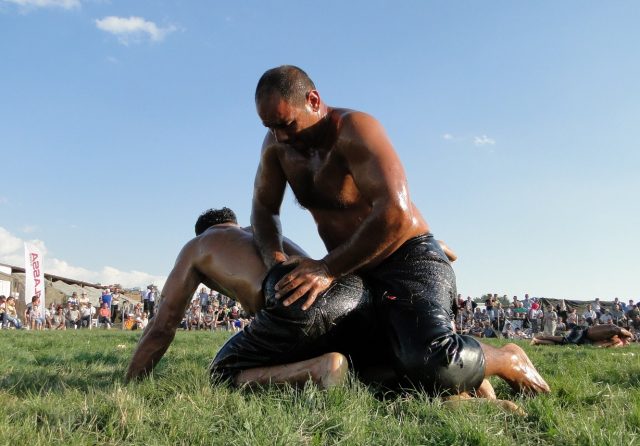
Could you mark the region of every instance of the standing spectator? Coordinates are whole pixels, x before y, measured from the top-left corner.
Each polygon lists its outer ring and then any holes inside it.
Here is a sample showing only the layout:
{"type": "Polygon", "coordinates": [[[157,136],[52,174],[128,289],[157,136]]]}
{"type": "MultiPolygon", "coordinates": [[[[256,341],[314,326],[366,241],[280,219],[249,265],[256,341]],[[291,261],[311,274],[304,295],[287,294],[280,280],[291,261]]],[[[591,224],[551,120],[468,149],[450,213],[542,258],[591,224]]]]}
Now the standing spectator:
{"type": "Polygon", "coordinates": [[[89,299],[87,294],[86,291],[82,290],[80,296],[80,298],[74,303],[79,305],[80,306],[84,304],[87,305],[91,304],[90,303],[90,299],[89,299]]]}
{"type": "Polygon", "coordinates": [[[15,304],[15,299],[13,296],[9,296],[6,300],[5,313],[5,326],[9,326],[10,323],[17,329],[22,329],[22,323],[18,317],[18,316],[15,304]]]}
{"type": "Polygon", "coordinates": [[[77,292],[72,292],[72,294],[67,301],[67,302],[71,303],[72,307],[74,305],[78,305],[78,299],[77,292]]]}
{"type": "Polygon", "coordinates": [[[207,292],[205,287],[200,288],[199,297],[199,301],[201,309],[201,313],[203,313],[207,312],[208,307],[209,303],[209,293],[207,292]]]}
{"type": "Polygon", "coordinates": [[[532,302],[531,301],[529,297],[529,294],[525,294],[524,300],[522,302],[523,308],[526,308],[524,309],[529,310],[531,307],[532,302]]]}
{"type": "MultiPolygon", "coordinates": [[[[141,298],[143,307],[143,311],[147,311],[148,309],[148,302],[149,290],[151,286],[147,286],[146,290],[141,290],[141,298]]],[[[140,317],[142,314],[141,312],[140,317]]]]}
{"type": "Polygon", "coordinates": [[[559,321],[566,322],[567,317],[568,313],[565,301],[566,300],[562,299],[560,304],[558,304],[556,310],[558,314],[559,320],[559,321]]]}
{"type": "Polygon", "coordinates": [[[558,317],[557,313],[551,305],[547,305],[546,310],[543,315],[544,327],[544,334],[548,336],[555,336],[556,326],[557,328],[558,317]]]}
{"type": "Polygon", "coordinates": [[[103,302],[98,315],[98,323],[103,323],[106,328],[107,329],[111,329],[111,312],[109,307],[107,303],[103,302]]]}
{"type": "Polygon", "coordinates": [[[101,298],[100,306],[102,306],[102,304],[107,303],[107,304],[110,309],[112,301],[112,296],[111,291],[108,287],[107,289],[103,290],[101,298]]]}
{"type": "Polygon", "coordinates": [[[154,310],[156,297],[156,288],[152,285],[148,286],[148,290],[146,298],[147,304],[147,308],[146,313],[148,314],[149,318],[153,318],[154,314],[154,310]]]}
{"type": "Polygon", "coordinates": [[[468,312],[473,312],[475,308],[477,305],[472,299],[470,296],[468,296],[465,302],[465,307],[468,312]]]}
{"type": "Polygon", "coordinates": [[[115,324],[115,321],[119,311],[121,302],[122,294],[120,289],[116,287],[115,291],[112,296],[111,309],[111,316],[110,320],[112,325],[115,324]]]}
{"type": "Polygon", "coordinates": [[[614,308],[616,304],[617,305],[620,305],[620,309],[624,312],[626,312],[626,305],[625,303],[620,301],[618,297],[615,297],[613,304],[614,308]]]}
{"type": "Polygon", "coordinates": [[[529,322],[531,329],[532,335],[537,334],[540,330],[539,323],[541,312],[539,309],[539,305],[537,302],[533,302],[528,312],[528,316],[529,322]]]}
{"type": "Polygon", "coordinates": [[[584,313],[583,312],[583,317],[587,323],[591,326],[595,324],[598,317],[591,304],[587,304],[587,307],[584,313]]]}

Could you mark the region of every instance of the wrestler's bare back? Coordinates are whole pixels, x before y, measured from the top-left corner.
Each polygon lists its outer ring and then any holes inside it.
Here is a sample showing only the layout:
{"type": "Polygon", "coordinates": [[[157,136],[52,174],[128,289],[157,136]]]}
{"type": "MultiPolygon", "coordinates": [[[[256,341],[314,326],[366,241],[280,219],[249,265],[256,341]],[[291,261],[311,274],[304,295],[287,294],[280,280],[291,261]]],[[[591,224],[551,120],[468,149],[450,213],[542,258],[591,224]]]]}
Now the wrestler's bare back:
{"type": "MultiPolygon", "coordinates": [[[[264,305],[264,298],[262,292],[262,282],[266,274],[266,268],[256,250],[253,240],[253,234],[250,227],[243,228],[232,223],[225,223],[213,226],[192,241],[191,253],[184,253],[192,256],[193,267],[200,273],[202,283],[213,289],[237,300],[245,310],[253,315],[264,305]]],[[[307,255],[302,249],[287,239],[283,240],[285,251],[288,255],[307,255]]]]}

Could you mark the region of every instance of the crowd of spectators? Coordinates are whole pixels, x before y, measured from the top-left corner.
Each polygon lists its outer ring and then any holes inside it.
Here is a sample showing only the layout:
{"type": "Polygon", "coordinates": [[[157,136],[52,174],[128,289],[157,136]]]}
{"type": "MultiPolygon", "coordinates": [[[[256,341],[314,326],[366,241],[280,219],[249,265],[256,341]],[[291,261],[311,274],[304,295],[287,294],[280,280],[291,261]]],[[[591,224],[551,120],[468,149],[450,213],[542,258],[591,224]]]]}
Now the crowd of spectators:
{"type": "MultiPolygon", "coordinates": [[[[50,303],[43,309],[38,296],[33,296],[25,311],[19,314],[16,308],[16,298],[12,296],[0,296],[0,328],[43,330],[89,329],[95,327],[111,328],[116,327],[128,330],[141,330],[145,328],[157,310],[155,304],[158,299],[158,289],[151,284],[139,293],[139,299],[128,299],[117,285],[104,289],[96,306],[92,304],[83,290],[79,297],[77,291],[67,296],[62,303],[50,303]]],[[[223,330],[236,332],[241,330],[252,320],[238,303],[224,295],[202,288],[196,295],[186,312],[180,326],[186,330],[223,330]]]]}
{"type": "Polygon", "coordinates": [[[206,288],[201,288],[187,310],[179,326],[185,330],[223,330],[236,332],[241,330],[250,323],[252,318],[248,315],[236,301],[212,290],[208,292],[206,288]]]}
{"type": "Polygon", "coordinates": [[[637,341],[640,334],[640,302],[636,303],[630,299],[627,304],[615,298],[613,302],[604,303],[598,298],[582,307],[568,305],[564,299],[553,305],[546,299],[531,297],[527,294],[522,300],[515,296],[510,300],[505,296],[499,298],[497,294],[487,294],[479,303],[470,297],[464,299],[458,294],[455,322],[457,331],[479,337],[501,337],[513,339],[530,339],[534,336],[541,333],[548,336],[561,336],[576,326],[587,327],[604,324],[613,324],[627,329],[633,333],[637,341]]]}
{"type": "MultiPolygon", "coordinates": [[[[561,335],[577,326],[587,327],[602,324],[615,324],[632,332],[637,340],[640,336],[640,304],[630,300],[626,304],[617,298],[612,302],[603,302],[598,298],[589,303],[577,305],[575,301],[558,300],[553,306],[548,299],[530,297],[527,293],[522,300],[515,296],[511,299],[495,294],[487,294],[481,299],[463,298],[458,294],[455,323],[458,332],[481,337],[501,337],[513,339],[529,339],[538,334],[553,336],[561,335]]],[[[94,327],[110,329],[115,326],[130,330],[140,330],[145,328],[155,313],[158,289],[151,285],[140,293],[139,301],[128,300],[118,286],[103,290],[97,306],[91,304],[84,291],[79,296],[75,291],[61,304],[50,303],[42,312],[39,297],[34,295],[23,314],[17,314],[15,297],[0,296],[0,328],[7,328],[39,330],[46,329],[54,330],[83,329],[94,327]]],[[[211,330],[240,331],[253,320],[237,302],[226,296],[203,287],[196,293],[179,326],[185,330],[211,330]]]]}

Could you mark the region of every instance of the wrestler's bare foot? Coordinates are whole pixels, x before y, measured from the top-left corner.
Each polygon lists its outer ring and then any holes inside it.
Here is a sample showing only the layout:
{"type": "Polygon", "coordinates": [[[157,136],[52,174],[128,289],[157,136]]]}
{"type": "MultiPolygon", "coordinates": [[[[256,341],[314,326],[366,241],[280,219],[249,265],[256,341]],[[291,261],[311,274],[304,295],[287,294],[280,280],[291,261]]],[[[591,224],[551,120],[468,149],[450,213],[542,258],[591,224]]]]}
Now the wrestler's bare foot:
{"type": "Polygon", "coordinates": [[[516,391],[529,394],[546,393],[550,392],[549,386],[538,372],[522,348],[515,344],[508,344],[500,349],[505,355],[508,362],[501,369],[497,374],[503,379],[516,391]]]}
{"type": "Polygon", "coordinates": [[[325,354],[321,357],[324,361],[324,370],[321,374],[317,385],[321,388],[326,389],[342,383],[345,379],[348,371],[348,362],[346,357],[340,353],[334,352],[325,354]]]}
{"type": "Polygon", "coordinates": [[[343,354],[332,352],[307,360],[294,363],[248,369],[240,372],[235,379],[235,384],[239,386],[247,386],[277,384],[287,383],[292,385],[299,386],[304,385],[309,379],[316,383],[320,388],[325,389],[336,385],[344,381],[348,370],[348,363],[346,358],[343,354]]]}

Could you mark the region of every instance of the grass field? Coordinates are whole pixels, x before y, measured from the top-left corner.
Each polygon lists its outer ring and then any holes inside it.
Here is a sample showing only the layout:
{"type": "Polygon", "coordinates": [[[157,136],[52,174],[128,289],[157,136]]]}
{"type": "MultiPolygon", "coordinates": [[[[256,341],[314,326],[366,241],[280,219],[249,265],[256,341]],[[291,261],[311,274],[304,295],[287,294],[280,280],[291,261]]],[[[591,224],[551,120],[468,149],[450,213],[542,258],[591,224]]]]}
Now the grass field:
{"type": "Polygon", "coordinates": [[[528,399],[513,396],[500,380],[492,380],[499,397],[515,399],[528,414],[524,417],[506,413],[496,407],[483,404],[469,404],[455,409],[443,408],[441,400],[420,394],[381,397],[355,380],[325,393],[308,384],[304,389],[279,388],[257,391],[211,388],[208,381],[207,366],[214,353],[227,337],[226,333],[180,332],[151,379],[124,386],[123,375],[139,334],[128,332],[92,330],[87,331],[47,332],[1,331],[3,345],[0,372],[0,444],[134,444],[145,445],[168,444],[281,445],[301,444],[408,445],[489,444],[493,445],[566,444],[619,445],[640,444],[640,347],[636,345],[622,349],[599,350],[591,347],[524,347],[552,388],[552,395],[528,399]]]}

